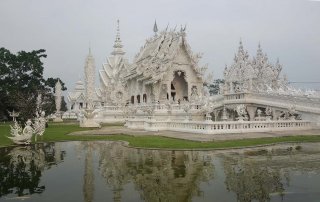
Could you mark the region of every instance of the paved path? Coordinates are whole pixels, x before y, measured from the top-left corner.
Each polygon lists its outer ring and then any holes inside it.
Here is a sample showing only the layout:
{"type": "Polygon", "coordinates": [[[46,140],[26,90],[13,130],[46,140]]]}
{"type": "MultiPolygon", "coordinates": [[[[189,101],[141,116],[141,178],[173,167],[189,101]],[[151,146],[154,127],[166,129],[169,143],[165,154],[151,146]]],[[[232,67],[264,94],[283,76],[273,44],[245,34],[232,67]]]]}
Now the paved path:
{"type": "Polygon", "coordinates": [[[121,126],[108,126],[100,129],[85,131],[80,131],[71,133],[70,135],[109,135],[124,134],[136,136],[151,135],[168,137],[182,139],[197,141],[213,141],[211,140],[218,141],[225,140],[246,139],[251,138],[272,137],[287,136],[308,135],[320,135],[320,129],[315,130],[293,131],[270,132],[258,133],[252,133],[230,134],[211,135],[205,134],[201,134],[181,132],[167,131],[162,131],[156,132],[134,129],[129,129],[125,127],[121,126]]]}

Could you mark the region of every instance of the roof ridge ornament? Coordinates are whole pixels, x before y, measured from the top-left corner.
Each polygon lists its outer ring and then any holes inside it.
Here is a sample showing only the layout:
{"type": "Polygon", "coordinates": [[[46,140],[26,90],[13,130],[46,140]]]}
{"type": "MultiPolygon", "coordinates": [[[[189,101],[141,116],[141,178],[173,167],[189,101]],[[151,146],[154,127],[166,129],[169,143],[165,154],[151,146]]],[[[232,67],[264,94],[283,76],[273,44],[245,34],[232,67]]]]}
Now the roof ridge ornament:
{"type": "Polygon", "coordinates": [[[154,36],[157,36],[158,29],[156,21],[156,19],[153,27],[153,30],[155,34],[154,36]]]}
{"type": "Polygon", "coordinates": [[[239,51],[242,50],[243,50],[243,46],[242,39],[240,37],[239,46],[239,51]]]}
{"type": "Polygon", "coordinates": [[[112,53],[110,54],[115,55],[124,55],[125,53],[122,49],[123,46],[121,41],[120,34],[120,29],[119,22],[120,22],[118,18],[117,23],[117,27],[116,38],[113,48],[114,46],[114,49],[112,53]]]}
{"type": "Polygon", "coordinates": [[[90,45],[89,47],[89,52],[88,56],[92,56],[92,53],[90,45]]]}
{"type": "Polygon", "coordinates": [[[257,58],[262,57],[263,53],[260,42],[260,40],[258,44],[257,54],[257,58]]]}

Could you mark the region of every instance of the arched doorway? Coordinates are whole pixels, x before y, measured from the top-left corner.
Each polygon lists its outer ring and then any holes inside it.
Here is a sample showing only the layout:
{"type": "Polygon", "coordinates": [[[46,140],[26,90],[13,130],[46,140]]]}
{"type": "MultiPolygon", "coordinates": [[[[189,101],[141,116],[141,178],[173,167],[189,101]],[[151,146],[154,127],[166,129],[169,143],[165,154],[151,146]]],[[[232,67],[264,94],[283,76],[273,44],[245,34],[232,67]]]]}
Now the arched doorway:
{"type": "Polygon", "coordinates": [[[174,77],[171,83],[171,96],[173,100],[178,101],[188,100],[188,84],[185,78],[185,72],[179,70],[174,72],[174,77]]]}

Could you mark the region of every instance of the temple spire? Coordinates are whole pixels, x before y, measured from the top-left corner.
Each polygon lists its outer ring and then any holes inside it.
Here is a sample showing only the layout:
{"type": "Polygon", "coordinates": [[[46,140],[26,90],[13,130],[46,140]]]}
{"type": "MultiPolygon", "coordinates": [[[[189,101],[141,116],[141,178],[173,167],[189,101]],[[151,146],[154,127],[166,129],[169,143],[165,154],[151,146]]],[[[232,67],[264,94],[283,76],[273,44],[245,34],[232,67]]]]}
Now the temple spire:
{"type": "Polygon", "coordinates": [[[264,56],[263,55],[261,45],[259,41],[257,52],[257,58],[260,57],[264,56]]]}
{"type": "Polygon", "coordinates": [[[240,37],[239,46],[239,51],[243,51],[243,46],[242,39],[240,37]]]}
{"type": "Polygon", "coordinates": [[[117,23],[117,29],[116,38],[113,48],[114,46],[114,49],[112,53],[110,54],[115,55],[124,55],[125,53],[122,49],[123,46],[121,42],[120,35],[119,20],[118,18],[117,23]]]}
{"type": "Polygon", "coordinates": [[[156,21],[155,21],[154,25],[153,30],[155,34],[156,37],[157,35],[158,29],[156,21]]]}
{"type": "Polygon", "coordinates": [[[92,54],[91,50],[91,46],[89,46],[89,56],[93,55],[92,54]]]}

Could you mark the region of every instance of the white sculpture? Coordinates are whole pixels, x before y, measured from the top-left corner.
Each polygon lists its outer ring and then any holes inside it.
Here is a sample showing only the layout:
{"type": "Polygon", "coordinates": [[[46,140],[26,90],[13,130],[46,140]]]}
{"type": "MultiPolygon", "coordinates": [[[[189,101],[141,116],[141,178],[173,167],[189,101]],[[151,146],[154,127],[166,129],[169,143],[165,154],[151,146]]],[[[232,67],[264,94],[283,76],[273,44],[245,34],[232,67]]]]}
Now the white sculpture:
{"type": "Polygon", "coordinates": [[[91,49],[89,49],[89,54],[86,59],[85,64],[85,69],[84,67],[85,73],[85,92],[86,108],[94,108],[95,87],[95,70],[94,59],[91,53],[91,49]]]}
{"type": "Polygon", "coordinates": [[[238,119],[239,121],[243,121],[246,117],[247,114],[246,107],[244,104],[239,104],[241,105],[237,105],[236,110],[236,111],[238,115],[238,119]]]}
{"type": "Polygon", "coordinates": [[[257,116],[260,117],[261,117],[262,113],[262,110],[258,109],[257,110],[257,116]]]}
{"type": "Polygon", "coordinates": [[[43,110],[40,115],[40,117],[38,113],[37,112],[37,117],[36,117],[34,122],[33,125],[35,137],[35,141],[37,141],[37,136],[38,136],[42,137],[45,131],[46,125],[47,120],[46,120],[45,116],[45,112],[43,110]]]}
{"type": "Polygon", "coordinates": [[[222,111],[221,120],[223,121],[227,121],[229,117],[227,110],[224,104],[222,111]]]}
{"type": "Polygon", "coordinates": [[[212,117],[211,114],[214,110],[215,109],[215,105],[208,100],[207,101],[203,106],[202,109],[205,114],[206,120],[206,122],[212,122],[212,119],[211,121],[212,117]]]}
{"type": "Polygon", "coordinates": [[[10,126],[11,128],[11,137],[7,137],[10,139],[16,144],[23,144],[27,145],[31,143],[31,139],[34,132],[34,130],[31,125],[33,124],[29,118],[23,130],[18,124],[15,120],[14,125],[15,126],[10,126]],[[22,130],[22,134],[21,131],[21,129],[22,130]]]}
{"type": "Polygon", "coordinates": [[[181,105],[181,107],[186,114],[185,119],[185,121],[190,121],[189,112],[191,108],[190,103],[186,102],[183,102],[181,105]]]}
{"type": "Polygon", "coordinates": [[[56,118],[52,121],[57,122],[62,122],[63,120],[61,118],[61,113],[60,111],[61,107],[62,91],[62,86],[60,82],[60,80],[58,80],[55,86],[55,96],[56,112],[55,114],[56,118]]]}
{"type": "Polygon", "coordinates": [[[55,95],[56,111],[57,113],[60,112],[61,106],[61,102],[62,90],[62,86],[60,82],[60,80],[58,80],[55,86],[55,95]]]}
{"type": "Polygon", "coordinates": [[[272,108],[269,106],[267,106],[265,110],[266,117],[266,121],[270,121],[271,119],[272,112],[272,108]]]}
{"type": "Polygon", "coordinates": [[[16,118],[18,117],[20,113],[19,112],[15,112],[14,110],[11,112],[8,111],[10,117],[12,117],[14,123],[15,121],[16,123],[16,118]]]}

